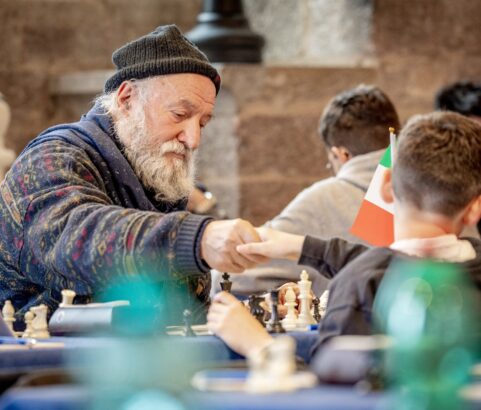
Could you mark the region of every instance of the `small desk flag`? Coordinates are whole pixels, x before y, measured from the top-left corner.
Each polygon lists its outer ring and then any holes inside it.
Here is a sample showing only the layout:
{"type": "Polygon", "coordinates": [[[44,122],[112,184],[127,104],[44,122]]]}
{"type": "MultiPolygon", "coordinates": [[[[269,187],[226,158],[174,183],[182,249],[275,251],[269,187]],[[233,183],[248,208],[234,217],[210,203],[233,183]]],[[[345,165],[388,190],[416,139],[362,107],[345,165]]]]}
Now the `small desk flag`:
{"type": "Polygon", "coordinates": [[[377,167],[352,227],[350,231],[352,234],[375,246],[390,246],[394,240],[394,227],[393,214],[394,216],[393,204],[386,203],[381,197],[380,190],[384,172],[392,167],[391,149],[390,145],[385,152],[380,162],[377,167]]]}

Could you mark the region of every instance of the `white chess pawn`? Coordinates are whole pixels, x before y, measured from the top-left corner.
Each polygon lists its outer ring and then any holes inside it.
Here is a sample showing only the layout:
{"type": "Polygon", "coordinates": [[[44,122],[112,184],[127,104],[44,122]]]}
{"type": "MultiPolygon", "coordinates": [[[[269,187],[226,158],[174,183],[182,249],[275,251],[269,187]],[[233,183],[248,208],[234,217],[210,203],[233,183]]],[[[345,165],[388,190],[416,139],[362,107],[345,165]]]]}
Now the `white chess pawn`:
{"type": "Polygon", "coordinates": [[[35,314],[35,316],[32,322],[32,333],[31,337],[36,338],[49,338],[50,336],[48,331],[47,318],[47,306],[43,304],[40,305],[32,308],[31,307],[31,311],[35,314]]]}
{"type": "Polygon", "coordinates": [[[13,326],[13,322],[15,322],[15,316],[14,318],[15,310],[10,300],[6,300],[2,310],[2,315],[5,322],[12,332],[14,331],[13,326]]]}
{"type": "Polygon", "coordinates": [[[24,338],[31,338],[33,333],[32,322],[34,318],[34,314],[33,312],[29,310],[29,311],[25,313],[24,318],[25,326],[26,324],[25,330],[22,336],[24,338]]]}
{"type": "Polygon", "coordinates": [[[65,289],[61,291],[62,298],[62,302],[59,305],[59,307],[63,307],[72,305],[73,303],[73,299],[74,299],[76,295],[75,291],[69,289],[65,289]]]}
{"type": "Polygon", "coordinates": [[[308,280],[308,274],[304,269],[300,276],[301,280],[297,282],[299,287],[300,295],[299,293],[300,305],[300,313],[297,320],[297,325],[300,327],[305,327],[311,324],[317,324],[311,313],[311,305],[312,297],[310,292],[311,288],[311,281],[308,280]]]}
{"type": "Polygon", "coordinates": [[[287,310],[286,317],[282,320],[282,324],[285,330],[290,331],[296,328],[297,321],[297,317],[295,311],[296,301],[296,297],[295,293],[292,288],[293,287],[288,287],[285,296],[285,302],[284,306],[286,306],[287,310]]]}

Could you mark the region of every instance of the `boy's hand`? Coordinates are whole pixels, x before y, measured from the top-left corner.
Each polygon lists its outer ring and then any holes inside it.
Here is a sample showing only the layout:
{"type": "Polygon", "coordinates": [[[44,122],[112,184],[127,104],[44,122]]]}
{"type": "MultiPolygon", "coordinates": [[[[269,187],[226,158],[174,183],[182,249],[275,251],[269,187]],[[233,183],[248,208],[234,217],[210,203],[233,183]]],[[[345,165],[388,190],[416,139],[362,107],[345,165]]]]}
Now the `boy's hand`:
{"type": "Polygon", "coordinates": [[[226,292],[220,292],[213,297],[213,302],[209,310],[207,317],[207,328],[218,336],[231,348],[235,351],[245,356],[252,354],[255,350],[260,350],[273,340],[271,337],[258,321],[252,316],[244,305],[232,295],[226,292]]]}
{"type": "Polygon", "coordinates": [[[269,258],[273,258],[288,259],[296,261],[299,259],[304,241],[305,237],[303,236],[291,234],[275,230],[268,228],[262,227],[256,229],[262,241],[263,242],[248,243],[236,246],[238,252],[246,257],[252,258],[261,256],[269,258]]]}

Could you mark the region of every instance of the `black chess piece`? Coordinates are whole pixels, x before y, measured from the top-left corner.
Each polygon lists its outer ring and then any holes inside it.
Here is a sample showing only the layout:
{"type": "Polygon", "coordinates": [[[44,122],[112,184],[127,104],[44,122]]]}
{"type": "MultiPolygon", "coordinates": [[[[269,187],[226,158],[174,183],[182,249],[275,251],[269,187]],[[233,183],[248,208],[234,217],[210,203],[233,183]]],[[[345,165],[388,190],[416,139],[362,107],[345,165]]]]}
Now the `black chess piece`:
{"type": "Polygon", "coordinates": [[[189,309],[185,309],[183,312],[183,317],[185,329],[185,336],[196,336],[192,329],[191,325],[192,321],[192,313],[189,309]]]}
{"type": "Polygon", "coordinates": [[[261,301],[262,303],[263,298],[262,296],[258,296],[253,294],[249,296],[249,304],[250,312],[259,322],[264,327],[265,327],[264,318],[264,314],[265,314],[264,310],[260,305],[261,301]]]}
{"type": "Polygon", "coordinates": [[[320,301],[318,297],[314,297],[313,302],[312,300],[313,308],[314,312],[313,313],[314,320],[318,323],[320,322],[321,318],[319,306],[320,305],[320,301]]]}
{"type": "Polygon", "coordinates": [[[230,275],[226,272],[222,275],[223,280],[220,284],[222,290],[231,293],[232,281],[228,280],[230,279],[230,275]]]}
{"type": "Polygon", "coordinates": [[[278,309],[278,298],[279,290],[270,290],[271,304],[271,319],[267,324],[266,328],[269,333],[285,333],[285,330],[282,325],[279,319],[278,309]]]}

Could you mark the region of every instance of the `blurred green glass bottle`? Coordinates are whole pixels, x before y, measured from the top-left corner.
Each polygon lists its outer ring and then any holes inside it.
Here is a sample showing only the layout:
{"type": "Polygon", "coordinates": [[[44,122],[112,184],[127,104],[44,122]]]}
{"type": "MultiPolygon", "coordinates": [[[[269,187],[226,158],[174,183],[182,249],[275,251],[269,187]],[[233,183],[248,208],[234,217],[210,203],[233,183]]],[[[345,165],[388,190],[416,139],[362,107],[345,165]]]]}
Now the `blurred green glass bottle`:
{"type": "Polygon", "coordinates": [[[479,323],[478,294],[466,273],[461,271],[459,265],[423,260],[411,260],[403,259],[395,261],[387,271],[378,291],[374,305],[374,318],[377,330],[391,337],[393,342],[392,348],[386,353],[385,362],[386,374],[394,392],[393,409],[400,410],[454,410],[463,408],[457,391],[468,381],[470,368],[479,357],[479,323]]]}

